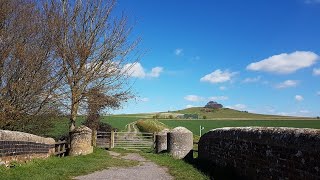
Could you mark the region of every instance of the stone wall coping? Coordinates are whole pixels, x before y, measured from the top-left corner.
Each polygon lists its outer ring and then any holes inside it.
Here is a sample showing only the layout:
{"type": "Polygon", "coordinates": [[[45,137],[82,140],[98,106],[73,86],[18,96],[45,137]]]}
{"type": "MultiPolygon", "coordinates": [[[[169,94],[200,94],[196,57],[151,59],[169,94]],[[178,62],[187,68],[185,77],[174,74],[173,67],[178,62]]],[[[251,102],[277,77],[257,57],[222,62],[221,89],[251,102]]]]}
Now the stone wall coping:
{"type": "Polygon", "coordinates": [[[290,148],[301,148],[307,151],[320,151],[320,129],[302,128],[275,127],[225,127],[223,128],[211,129],[208,133],[204,134],[201,138],[213,138],[211,139],[219,138],[233,140],[249,142],[272,145],[290,148]]]}
{"type": "Polygon", "coordinates": [[[15,131],[4,130],[0,130],[0,141],[19,141],[32,142],[46,144],[55,144],[55,140],[52,138],[46,138],[39,136],[23,132],[15,131]]]}
{"type": "Polygon", "coordinates": [[[81,132],[79,133],[86,132],[90,132],[91,134],[92,130],[88,127],[83,125],[80,126],[75,128],[72,132],[73,133],[78,133],[81,132]]]}
{"type": "Polygon", "coordinates": [[[173,129],[168,133],[193,133],[191,131],[184,127],[177,127],[173,129]]]}

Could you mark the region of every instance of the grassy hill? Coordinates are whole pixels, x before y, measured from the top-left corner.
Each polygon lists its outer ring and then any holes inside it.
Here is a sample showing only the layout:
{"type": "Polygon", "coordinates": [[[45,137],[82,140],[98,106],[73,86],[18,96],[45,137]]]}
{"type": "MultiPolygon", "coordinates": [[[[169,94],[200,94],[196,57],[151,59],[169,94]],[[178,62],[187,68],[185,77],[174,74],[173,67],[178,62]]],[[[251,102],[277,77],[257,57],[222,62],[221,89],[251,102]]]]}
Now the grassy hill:
{"type": "Polygon", "coordinates": [[[221,120],[225,119],[236,120],[244,120],[249,119],[247,120],[253,119],[257,120],[258,119],[262,120],[266,119],[266,120],[270,119],[274,120],[283,119],[293,120],[294,119],[313,119],[315,118],[301,117],[284,116],[274,115],[268,115],[251,113],[227,108],[224,108],[213,110],[210,112],[206,112],[206,110],[210,110],[209,109],[201,107],[192,107],[194,108],[189,108],[181,110],[175,111],[172,113],[189,114],[198,114],[199,118],[202,119],[204,115],[205,117],[206,115],[206,119],[217,119],[221,120]]]}

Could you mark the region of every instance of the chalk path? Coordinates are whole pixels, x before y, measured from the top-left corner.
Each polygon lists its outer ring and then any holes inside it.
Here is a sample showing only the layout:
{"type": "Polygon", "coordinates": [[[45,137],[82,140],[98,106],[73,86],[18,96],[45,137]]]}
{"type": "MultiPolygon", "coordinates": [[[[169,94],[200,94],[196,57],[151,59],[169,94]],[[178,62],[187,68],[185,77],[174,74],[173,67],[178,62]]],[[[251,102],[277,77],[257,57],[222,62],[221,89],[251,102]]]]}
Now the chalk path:
{"type": "MultiPolygon", "coordinates": [[[[116,180],[128,180],[126,179],[135,180],[148,180],[146,179],[155,180],[173,180],[174,178],[167,172],[167,168],[158,166],[153,162],[147,160],[138,154],[136,153],[129,153],[125,156],[121,157],[119,157],[123,159],[139,161],[140,165],[132,167],[124,168],[113,167],[108,169],[92,173],[87,175],[75,177],[74,179],[81,180],[105,180],[109,179],[116,180]]],[[[118,157],[120,154],[111,151],[110,154],[114,157],[118,157]]]]}

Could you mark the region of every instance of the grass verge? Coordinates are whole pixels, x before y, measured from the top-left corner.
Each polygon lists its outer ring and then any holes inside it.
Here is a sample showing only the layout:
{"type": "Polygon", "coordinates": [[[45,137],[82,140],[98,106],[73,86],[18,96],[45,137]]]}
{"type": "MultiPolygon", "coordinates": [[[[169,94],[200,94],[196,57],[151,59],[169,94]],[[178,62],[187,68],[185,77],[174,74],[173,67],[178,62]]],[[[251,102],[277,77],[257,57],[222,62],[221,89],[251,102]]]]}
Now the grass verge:
{"type": "Polygon", "coordinates": [[[177,180],[196,180],[194,179],[201,180],[206,180],[210,179],[210,178],[194,167],[186,162],[182,160],[180,160],[174,159],[167,154],[166,153],[160,154],[155,154],[151,153],[141,152],[140,154],[145,157],[145,158],[150,160],[161,166],[165,166],[169,169],[169,173],[177,180]]]}
{"type": "Polygon", "coordinates": [[[139,163],[135,161],[124,160],[122,159],[112,158],[105,150],[101,149],[94,149],[94,153],[89,155],[73,157],[63,157],[65,158],[52,157],[45,159],[39,160],[41,159],[34,160],[25,164],[19,165],[15,164],[16,166],[12,168],[6,168],[0,165],[0,179],[13,180],[21,180],[19,179],[28,180],[36,180],[40,179],[53,180],[62,179],[60,180],[69,179],[73,177],[86,174],[111,167],[125,167],[138,165],[139,163]]]}

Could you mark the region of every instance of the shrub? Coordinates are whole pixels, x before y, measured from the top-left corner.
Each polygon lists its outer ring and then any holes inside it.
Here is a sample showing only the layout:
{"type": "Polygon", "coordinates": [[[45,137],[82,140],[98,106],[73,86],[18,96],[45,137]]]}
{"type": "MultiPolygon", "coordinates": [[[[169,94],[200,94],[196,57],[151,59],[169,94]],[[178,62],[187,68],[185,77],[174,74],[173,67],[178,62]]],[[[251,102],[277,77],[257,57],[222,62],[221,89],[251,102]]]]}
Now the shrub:
{"type": "Polygon", "coordinates": [[[173,119],[173,115],[169,115],[169,119],[173,119]]]}
{"type": "Polygon", "coordinates": [[[207,119],[207,115],[206,117],[204,114],[203,119],[207,119]]]}
{"type": "Polygon", "coordinates": [[[145,132],[153,133],[155,132],[159,132],[163,130],[164,129],[169,128],[166,125],[156,120],[146,119],[144,120],[138,120],[136,124],[140,131],[145,132]]]}

